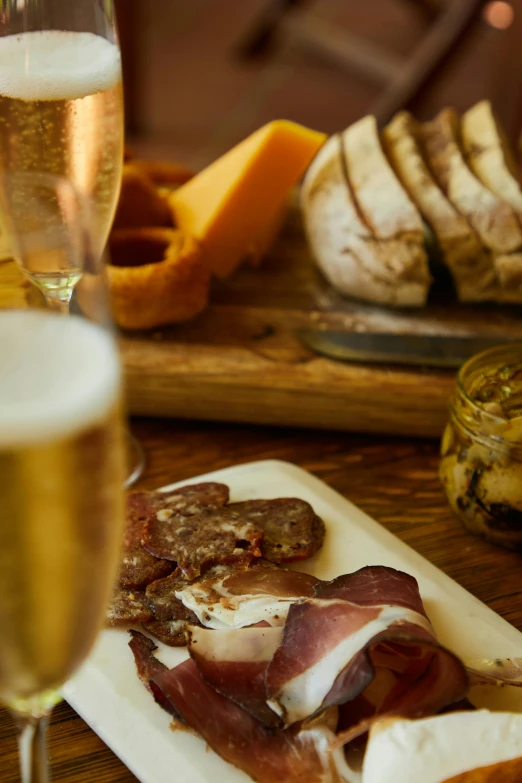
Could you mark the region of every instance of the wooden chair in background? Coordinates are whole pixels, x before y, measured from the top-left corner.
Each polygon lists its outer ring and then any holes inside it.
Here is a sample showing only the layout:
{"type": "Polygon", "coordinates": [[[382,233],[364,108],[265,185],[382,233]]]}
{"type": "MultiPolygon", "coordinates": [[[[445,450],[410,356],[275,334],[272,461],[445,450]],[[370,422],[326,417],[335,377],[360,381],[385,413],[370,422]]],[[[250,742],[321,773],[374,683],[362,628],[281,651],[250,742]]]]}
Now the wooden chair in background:
{"type": "Polygon", "coordinates": [[[384,87],[382,92],[370,110],[383,125],[398,111],[410,105],[426,85],[445,65],[450,55],[462,43],[482,12],[484,0],[403,0],[424,16],[427,23],[426,33],[410,57],[404,58],[368,40],[336,27],[320,18],[309,8],[313,3],[309,0],[268,0],[266,7],[238,44],[237,54],[243,62],[262,57],[270,57],[274,50],[288,42],[313,53],[340,68],[351,72],[355,71],[384,87]]]}
{"type": "MultiPolygon", "coordinates": [[[[422,115],[426,105],[432,115],[441,104],[439,98],[457,73],[457,89],[450,92],[449,103],[456,99],[462,110],[467,104],[466,85],[473,81],[473,63],[468,54],[481,50],[479,88],[473,90],[473,100],[490,96],[512,142],[518,142],[522,128],[522,0],[510,0],[513,16],[504,32],[495,32],[488,12],[493,10],[506,12],[506,0],[389,0],[406,6],[419,17],[420,24],[414,26],[425,31],[409,56],[405,57],[340,25],[335,26],[319,16],[320,0],[263,0],[262,11],[257,18],[249,14],[249,25],[238,38],[229,40],[219,55],[230,62],[232,53],[244,68],[253,63],[255,76],[231,109],[209,122],[208,137],[218,153],[251,130],[250,117],[279,90],[300,60],[294,56],[297,50],[321,59],[346,75],[347,124],[354,116],[350,88],[357,76],[380,89],[367,89],[368,103],[358,93],[357,99],[361,112],[373,111],[382,125],[400,108],[410,108],[422,115]],[[377,97],[371,105],[371,94],[377,97]],[[487,26],[482,17],[490,22],[487,26]]],[[[123,55],[127,128],[131,136],[147,140],[162,132],[162,126],[152,124],[142,104],[147,82],[143,77],[161,79],[164,71],[147,70],[147,52],[142,35],[144,7],[140,0],[116,0],[123,55]]],[[[339,79],[335,89],[342,101],[344,79],[339,79]]],[[[370,10],[374,0],[350,0],[355,4],[362,3],[370,10]]],[[[391,41],[394,31],[382,37],[391,41]]],[[[364,19],[364,7],[358,11],[364,19]]],[[[231,73],[238,68],[231,63],[231,73]]],[[[183,4],[186,0],[169,0],[183,4]]]]}

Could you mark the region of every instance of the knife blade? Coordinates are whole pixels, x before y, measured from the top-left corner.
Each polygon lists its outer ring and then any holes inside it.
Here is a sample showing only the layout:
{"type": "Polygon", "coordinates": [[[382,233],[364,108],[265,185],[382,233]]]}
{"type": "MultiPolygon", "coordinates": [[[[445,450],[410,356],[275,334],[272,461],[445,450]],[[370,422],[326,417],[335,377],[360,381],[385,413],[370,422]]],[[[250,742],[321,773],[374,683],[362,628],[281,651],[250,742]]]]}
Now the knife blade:
{"type": "Polygon", "coordinates": [[[331,330],[300,329],[295,332],[302,344],[316,353],[336,360],[352,362],[387,364],[396,364],[457,369],[468,359],[477,353],[496,346],[507,343],[520,342],[522,357],[522,338],[463,336],[432,334],[410,334],[358,332],[347,332],[331,330]]]}

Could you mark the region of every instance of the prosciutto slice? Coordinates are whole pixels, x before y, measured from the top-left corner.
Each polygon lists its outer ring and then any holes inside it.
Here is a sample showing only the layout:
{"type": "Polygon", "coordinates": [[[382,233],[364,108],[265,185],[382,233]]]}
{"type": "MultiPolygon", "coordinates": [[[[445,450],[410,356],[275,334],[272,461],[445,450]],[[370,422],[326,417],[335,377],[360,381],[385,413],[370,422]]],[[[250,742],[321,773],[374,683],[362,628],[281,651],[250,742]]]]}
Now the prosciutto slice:
{"type": "Polygon", "coordinates": [[[223,573],[216,569],[208,579],[200,580],[175,591],[175,596],[196,615],[203,626],[217,630],[222,629],[236,629],[257,624],[263,621],[276,626],[284,625],[289,608],[295,601],[311,596],[319,580],[311,575],[285,569],[269,566],[223,573]]]}
{"type": "Polygon", "coordinates": [[[178,716],[192,728],[226,761],[243,770],[259,783],[351,783],[354,779],[341,750],[331,751],[329,747],[335,737],[334,732],[337,719],[336,711],[327,711],[312,721],[281,732],[267,728],[239,706],[214,690],[202,678],[194,661],[190,659],[170,670],[155,667],[152,651],[146,642],[138,641],[135,634],[133,650],[142,679],[162,705],[172,714],[178,716]]]}
{"type": "MultiPolygon", "coordinates": [[[[332,705],[346,704],[363,693],[372,714],[390,712],[415,715],[429,714],[465,696],[469,684],[464,667],[455,655],[439,645],[423,607],[416,579],[389,567],[365,567],[354,574],[341,576],[331,582],[316,584],[315,597],[290,606],[281,644],[269,664],[266,675],[267,703],[288,726],[332,705]]],[[[354,713],[360,715],[359,706],[354,713]]]]}
{"type": "Polygon", "coordinates": [[[175,718],[183,722],[182,717],[164,695],[161,690],[156,687],[153,682],[153,677],[159,675],[168,670],[168,668],[156,658],[153,654],[157,647],[151,639],[136,631],[130,630],[131,639],[129,646],[134,656],[138,676],[146,688],[153,696],[159,705],[175,718]]]}
{"type": "Polygon", "coordinates": [[[215,631],[196,627],[190,629],[189,652],[204,680],[220,693],[233,701],[267,726],[276,727],[281,726],[281,718],[267,705],[265,678],[267,668],[282,638],[282,628],[266,626],[240,629],[215,631]]]}

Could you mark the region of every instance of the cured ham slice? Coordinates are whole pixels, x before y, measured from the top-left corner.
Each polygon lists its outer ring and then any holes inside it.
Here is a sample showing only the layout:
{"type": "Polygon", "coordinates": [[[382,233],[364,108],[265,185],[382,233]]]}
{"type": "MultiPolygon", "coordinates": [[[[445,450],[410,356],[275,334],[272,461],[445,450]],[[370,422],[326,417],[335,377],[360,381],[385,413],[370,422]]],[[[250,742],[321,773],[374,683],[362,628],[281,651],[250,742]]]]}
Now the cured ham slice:
{"type": "Polygon", "coordinates": [[[231,601],[237,598],[233,593],[239,593],[244,600],[241,611],[247,625],[254,624],[262,617],[270,619],[268,624],[282,625],[286,616],[288,600],[285,596],[286,592],[312,595],[313,587],[317,581],[314,577],[284,571],[269,578],[265,574],[279,570],[273,564],[260,560],[254,564],[245,576],[239,576],[245,572],[236,565],[225,565],[215,566],[189,585],[179,568],[165,579],[158,579],[147,587],[145,607],[149,610],[149,617],[144,618],[145,630],[161,641],[171,646],[180,646],[186,643],[186,626],[197,624],[202,620],[207,625],[215,626],[214,615],[219,615],[222,610],[228,615],[232,609],[231,601]],[[261,597],[272,581],[272,590],[283,594],[272,598],[277,599],[271,615],[266,610],[266,598],[261,597]],[[225,590],[225,595],[218,594],[214,588],[216,584],[220,590],[226,578],[232,576],[230,588],[225,590]],[[187,587],[187,606],[176,596],[181,590],[184,594],[187,587]],[[188,607],[193,605],[197,608],[197,615],[188,607]],[[253,600],[249,617],[248,600],[253,600]],[[282,610],[280,604],[283,596],[285,600],[282,610]],[[256,570],[256,576],[252,575],[251,570],[256,570]],[[242,595],[245,590],[251,594],[242,595]]]}
{"type": "Polygon", "coordinates": [[[171,670],[155,669],[151,647],[135,638],[131,644],[142,679],[158,700],[168,701],[170,713],[179,716],[205,740],[212,749],[228,762],[243,770],[259,783],[350,783],[353,779],[341,750],[331,752],[328,747],[333,738],[337,717],[335,711],[325,713],[308,723],[283,731],[268,729],[239,706],[215,691],[202,678],[194,661],[190,659],[171,670]]]}
{"type": "Polygon", "coordinates": [[[313,576],[294,571],[272,567],[268,566],[236,571],[232,573],[215,569],[205,578],[176,591],[175,595],[184,605],[195,613],[202,625],[211,629],[240,628],[264,621],[272,625],[284,625],[289,608],[296,600],[313,595],[313,591],[319,580],[313,576]]]}
{"type": "Polygon", "coordinates": [[[169,669],[152,654],[157,648],[153,641],[139,632],[131,630],[129,632],[131,636],[131,640],[129,646],[134,656],[138,676],[146,688],[153,696],[159,705],[175,718],[183,722],[183,718],[176,710],[173,704],[168,700],[160,689],[154,686],[153,681],[153,677],[158,676],[169,669]]]}
{"type": "Polygon", "coordinates": [[[267,705],[265,679],[266,669],[280,643],[282,635],[282,628],[266,626],[233,630],[224,630],[216,631],[200,628],[190,628],[189,652],[205,681],[220,693],[233,701],[267,726],[281,727],[281,718],[267,705]]]}
{"type": "MultiPolygon", "coordinates": [[[[147,587],[146,596],[156,619],[161,621],[168,620],[177,615],[182,604],[176,596],[176,592],[184,590],[188,583],[180,569],[178,568],[166,578],[156,580],[147,587]]],[[[210,569],[191,583],[194,590],[196,583],[207,582],[217,577],[224,577],[236,572],[238,567],[234,565],[218,565],[210,569]]]]}
{"type": "Polygon", "coordinates": [[[409,574],[384,566],[366,566],[355,572],[339,576],[330,582],[319,582],[314,590],[314,596],[323,599],[336,599],[347,600],[354,604],[365,607],[380,606],[384,603],[409,609],[422,615],[427,618],[419,591],[417,580],[409,574]]]}
{"type": "Polygon", "coordinates": [[[304,719],[331,705],[350,702],[363,693],[375,713],[396,712],[415,715],[429,714],[465,696],[468,686],[466,671],[456,656],[438,644],[422,605],[416,581],[410,576],[386,567],[367,567],[354,574],[340,577],[329,583],[319,583],[315,589],[316,596],[290,606],[281,644],[268,667],[266,677],[268,704],[282,719],[287,726],[304,719]]]}

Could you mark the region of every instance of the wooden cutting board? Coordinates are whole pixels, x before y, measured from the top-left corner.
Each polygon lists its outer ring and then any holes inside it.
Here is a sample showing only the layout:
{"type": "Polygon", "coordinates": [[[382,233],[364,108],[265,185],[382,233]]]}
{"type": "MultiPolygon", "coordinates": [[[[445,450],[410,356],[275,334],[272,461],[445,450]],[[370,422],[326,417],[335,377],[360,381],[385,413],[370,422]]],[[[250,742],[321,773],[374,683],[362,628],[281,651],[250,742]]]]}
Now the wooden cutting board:
{"type": "Polygon", "coordinates": [[[197,320],[181,326],[122,336],[120,340],[126,376],[129,409],[132,414],[309,427],[353,431],[439,437],[446,421],[449,400],[455,382],[454,372],[412,368],[344,363],[319,357],[302,346],[294,333],[298,327],[332,328],[350,331],[423,332],[498,335],[500,343],[505,335],[522,335],[521,308],[502,308],[494,305],[464,306],[455,301],[448,284],[439,286],[427,308],[420,312],[396,311],[345,301],[331,290],[316,269],[308,253],[298,215],[292,213],[274,249],[259,268],[241,268],[231,280],[214,284],[210,306],[197,320]]]}

